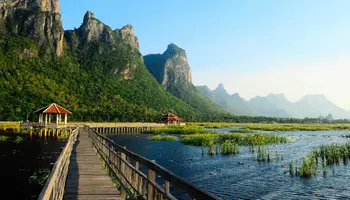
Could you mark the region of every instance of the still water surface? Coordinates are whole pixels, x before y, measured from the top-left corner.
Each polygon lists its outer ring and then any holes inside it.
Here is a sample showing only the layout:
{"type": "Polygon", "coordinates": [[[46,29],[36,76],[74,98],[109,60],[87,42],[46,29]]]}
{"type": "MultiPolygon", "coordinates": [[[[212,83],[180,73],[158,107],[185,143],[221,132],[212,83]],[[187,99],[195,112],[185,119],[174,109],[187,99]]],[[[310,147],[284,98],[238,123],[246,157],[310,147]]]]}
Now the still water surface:
{"type": "MultiPolygon", "coordinates": [[[[350,199],[350,165],[341,165],[332,167],[328,167],[326,175],[319,171],[315,177],[309,178],[291,177],[289,174],[289,162],[292,160],[300,160],[310,153],[314,147],[333,142],[340,143],[349,141],[340,135],[350,134],[350,131],[325,131],[305,132],[299,131],[297,132],[275,132],[278,134],[286,135],[294,141],[288,144],[274,145],[267,146],[274,158],[270,163],[256,161],[256,157],[249,152],[249,147],[241,147],[239,155],[229,156],[220,155],[210,156],[206,154],[202,155],[201,147],[197,147],[185,145],[178,141],[167,141],[159,142],[151,141],[145,135],[129,136],[119,136],[115,135],[110,137],[117,143],[149,159],[156,160],[156,162],[180,176],[200,187],[224,199],[350,199]]],[[[223,132],[229,131],[229,128],[217,130],[223,132]]]]}
{"type": "MultiPolygon", "coordinates": [[[[33,136],[32,138],[25,135],[20,135],[25,139],[18,144],[12,141],[13,137],[17,137],[12,133],[8,142],[0,142],[0,171],[1,195],[0,199],[37,199],[39,194],[42,189],[42,185],[28,182],[31,176],[40,169],[46,169],[50,170],[58,157],[66,142],[51,138],[41,138],[33,136]]],[[[0,133],[0,135],[4,135],[4,133],[0,133]]]]}

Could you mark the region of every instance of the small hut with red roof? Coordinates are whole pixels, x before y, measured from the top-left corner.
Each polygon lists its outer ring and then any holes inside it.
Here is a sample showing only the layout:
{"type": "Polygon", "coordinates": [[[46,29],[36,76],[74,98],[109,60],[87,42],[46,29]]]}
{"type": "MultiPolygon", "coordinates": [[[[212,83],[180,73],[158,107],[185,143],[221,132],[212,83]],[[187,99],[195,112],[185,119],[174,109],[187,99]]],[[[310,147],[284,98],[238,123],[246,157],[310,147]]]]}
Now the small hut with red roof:
{"type": "Polygon", "coordinates": [[[180,124],[181,119],[176,115],[171,113],[168,113],[162,117],[161,120],[163,122],[167,124],[172,124],[176,125],[180,124]]]}
{"type": "Polygon", "coordinates": [[[53,117],[54,118],[56,119],[56,124],[57,126],[60,122],[61,124],[62,115],[64,115],[64,123],[66,126],[67,122],[67,116],[72,114],[71,112],[61,106],[60,106],[55,103],[53,103],[40,109],[34,112],[34,114],[39,114],[39,123],[45,123],[46,126],[49,122],[50,124],[53,117]]]}

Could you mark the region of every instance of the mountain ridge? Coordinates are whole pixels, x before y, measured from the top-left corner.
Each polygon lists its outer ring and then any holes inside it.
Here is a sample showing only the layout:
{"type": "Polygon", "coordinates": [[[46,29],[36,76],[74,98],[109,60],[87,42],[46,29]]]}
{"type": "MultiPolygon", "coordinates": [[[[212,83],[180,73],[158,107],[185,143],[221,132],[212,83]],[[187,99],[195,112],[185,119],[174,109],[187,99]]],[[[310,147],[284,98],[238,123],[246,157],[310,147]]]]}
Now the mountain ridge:
{"type": "MultiPolygon", "coordinates": [[[[242,109],[240,114],[251,116],[266,116],[270,117],[297,118],[317,118],[320,116],[326,116],[330,114],[337,119],[343,119],[350,118],[350,111],[344,109],[331,102],[327,98],[324,94],[318,94],[306,95],[302,97],[298,100],[294,102],[288,100],[284,93],[277,94],[271,93],[265,96],[257,96],[245,101],[243,97],[244,102],[248,102],[254,109],[255,113],[253,115],[251,110],[246,110],[247,105],[244,103],[230,100],[223,105],[222,99],[216,100],[212,97],[218,90],[229,95],[221,82],[217,87],[218,88],[212,90],[206,86],[196,86],[199,88],[203,95],[210,99],[222,107],[233,112],[235,111],[227,108],[227,105],[235,102],[237,107],[241,107],[242,109]],[[203,88],[207,88],[204,93],[203,88]]],[[[241,98],[238,93],[235,93],[230,96],[234,96],[237,98],[241,98]]]]}

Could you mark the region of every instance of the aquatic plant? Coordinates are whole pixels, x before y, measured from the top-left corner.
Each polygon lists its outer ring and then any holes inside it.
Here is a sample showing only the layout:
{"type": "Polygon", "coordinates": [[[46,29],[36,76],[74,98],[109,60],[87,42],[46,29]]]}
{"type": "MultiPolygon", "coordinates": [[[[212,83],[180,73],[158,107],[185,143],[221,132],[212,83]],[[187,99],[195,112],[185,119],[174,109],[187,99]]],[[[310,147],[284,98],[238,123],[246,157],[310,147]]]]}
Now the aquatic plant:
{"type": "Polygon", "coordinates": [[[57,139],[60,140],[67,140],[69,138],[69,134],[61,134],[57,136],[57,139]]]}
{"type": "Polygon", "coordinates": [[[288,141],[287,137],[273,134],[262,133],[240,134],[242,133],[228,134],[217,133],[215,134],[198,134],[188,135],[182,136],[182,137],[181,141],[185,144],[187,144],[197,146],[208,146],[208,144],[212,142],[216,144],[222,144],[228,140],[229,140],[238,145],[250,145],[254,146],[270,144],[285,143],[289,142],[288,141]]]}
{"type": "Polygon", "coordinates": [[[194,123],[191,125],[196,125],[201,126],[207,128],[215,128],[213,129],[224,128],[231,127],[237,125],[234,123],[194,123]]]}
{"type": "Polygon", "coordinates": [[[271,161],[269,149],[268,149],[264,146],[259,146],[257,150],[257,161],[262,162],[260,161],[267,162],[265,161],[269,162],[271,161]]]}
{"type": "Polygon", "coordinates": [[[50,170],[48,169],[38,169],[31,177],[30,175],[29,182],[31,184],[44,185],[46,181],[50,174],[50,170]]]}
{"type": "Polygon", "coordinates": [[[160,135],[154,135],[156,136],[152,136],[149,138],[153,141],[177,141],[178,139],[178,137],[169,135],[162,136],[160,135]]]}
{"type": "Polygon", "coordinates": [[[0,142],[6,142],[7,141],[9,137],[7,136],[0,136],[0,142]]]}
{"type": "Polygon", "coordinates": [[[16,136],[15,140],[14,138],[14,143],[18,144],[22,142],[23,142],[24,139],[22,139],[24,138],[20,136],[16,136]]]}
{"type": "Polygon", "coordinates": [[[317,170],[317,166],[316,161],[314,154],[309,155],[311,156],[304,157],[301,168],[300,168],[299,172],[299,176],[306,177],[311,177],[311,176],[316,174],[317,170]]]}
{"type": "Polygon", "coordinates": [[[221,154],[238,154],[240,150],[240,147],[235,143],[232,141],[228,140],[224,142],[221,146],[221,154]]]}
{"type": "Polygon", "coordinates": [[[296,166],[296,174],[303,177],[310,177],[314,174],[316,174],[318,166],[322,166],[322,170],[325,174],[327,170],[327,165],[332,165],[337,164],[337,165],[341,163],[346,164],[350,158],[350,142],[342,144],[331,144],[323,145],[319,147],[314,149],[310,154],[303,159],[300,169],[296,166]],[[323,162],[319,163],[320,159],[323,162]]]}
{"type": "Polygon", "coordinates": [[[350,124],[238,124],[236,125],[242,126],[249,129],[254,130],[275,131],[312,131],[333,130],[350,130],[350,124]]]}
{"type": "Polygon", "coordinates": [[[241,128],[239,129],[234,129],[229,132],[234,133],[250,133],[254,131],[248,128],[241,128]]]}
{"type": "Polygon", "coordinates": [[[147,132],[145,133],[148,134],[181,134],[185,135],[194,134],[203,134],[214,133],[218,133],[214,131],[207,130],[203,127],[191,125],[187,125],[185,126],[167,126],[160,128],[154,129],[147,132]]]}
{"type": "Polygon", "coordinates": [[[294,175],[294,167],[293,163],[295,162],[291,161],[290,160],[289,169],[289,173],[292,175],[294,175]]]}

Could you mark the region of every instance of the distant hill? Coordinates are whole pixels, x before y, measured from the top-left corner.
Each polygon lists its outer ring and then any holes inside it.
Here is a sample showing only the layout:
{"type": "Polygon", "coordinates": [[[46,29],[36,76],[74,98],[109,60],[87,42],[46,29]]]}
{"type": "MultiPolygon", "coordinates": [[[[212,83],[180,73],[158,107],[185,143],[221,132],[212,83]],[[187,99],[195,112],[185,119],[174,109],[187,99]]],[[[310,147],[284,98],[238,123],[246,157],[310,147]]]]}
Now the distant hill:
{"type": "Polygon", "coordinates": [[[198,90],[205,96],[216,103],[216,104],[237,115],[256,116],[278,117],[287,118],[317,118],[321,116],[328,116],[328,118],[341,119],[350,118],[350,111],[345,110],[337,106],[326,98],[324,95],[309,95],[305,96],[296,102],[291,102],[286,98],[284,94],[270,94],[265,97],[258,96],[247,101],[239,96],[239,94],[229,95],[222,84],[220,84],[215,90],[211,90],[206,86],[197,86],[198,90]]]}
{"type": "Polygon", "coordinates": [[[229,95],[222,84],[220,84],[216,89],[212,91],[206,86],[198,86],[197,89],[205,96],[223,108],[237,115],[257,116],[259,113],[248,102],[239,96],[239,94],[229,95]]]}

